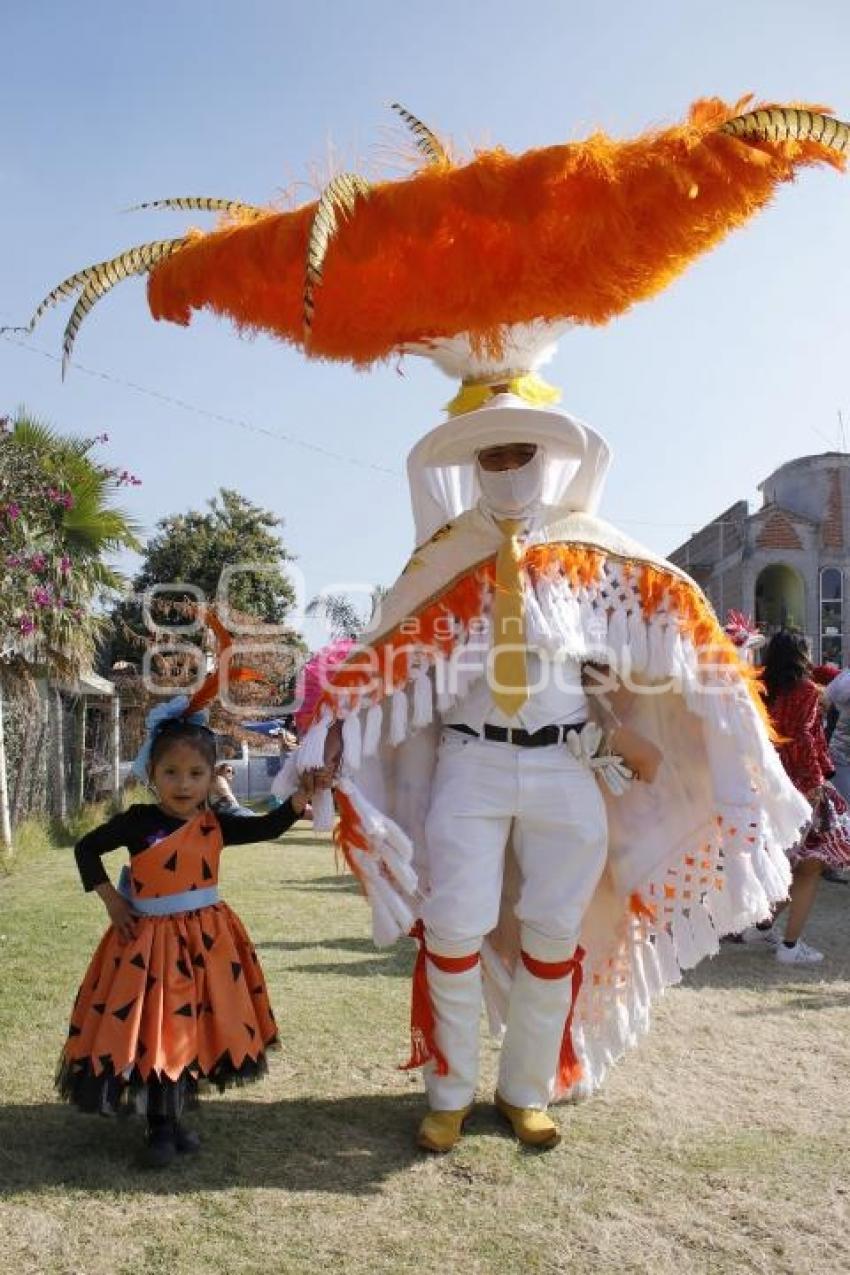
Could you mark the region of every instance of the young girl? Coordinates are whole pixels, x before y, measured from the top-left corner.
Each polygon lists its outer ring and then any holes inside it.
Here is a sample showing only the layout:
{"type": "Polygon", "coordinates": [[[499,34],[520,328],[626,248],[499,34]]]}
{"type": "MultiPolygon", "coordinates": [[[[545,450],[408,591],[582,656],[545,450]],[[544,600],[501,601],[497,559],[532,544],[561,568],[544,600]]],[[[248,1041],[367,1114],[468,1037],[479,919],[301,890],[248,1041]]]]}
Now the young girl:
{"type": "Polygon", "coordinates": [[[798,844],[789,852],[793,873],[784,938],[781,942],[768,923],[756,927],[762,941],[776,948],[777,961],[788,964],[815,964],[822,961],[824,955],[804,942],[801,935],[813,905],[823,868],[841,868],[850,864],[850,837],[847,830],[847,804],[829,781],[834,771],[822,724],[823,709],[819,689],[814,680],[805,637],[782,629],[772,637],[765,651],[764,678],[765,697],[772,721],[780,739],[779,752],[784,768],[799,791],[812,803],[812,818],[798,844]]]}
{"type": "Polygon", "coordinates": [[[76,999],[56,1081],[60,1094],[86,1111],[108,1113],[128,1098],[147,1111],[148,1130],[145,1162],[152,1167],[166,1166],[178,1153],[198,1150],[199,1137],[184,1128],[180,1117],[202,1078],[220,1087],[257,1079],[267,1070],[266,1052],[278,1038],[259,958],[239,918],[218,897],[219,854],[224,846],[259,842],[280,836],[302,815],[308,794],[304,788],[268,815],[251,819],[214,813],[206,805],[215,763],[215,736],[203,725],[174,713],[186,710],[185,696],[154,712],[177,708],[152,728],[146,770],[158,804],[136,804],[82,838],[74,851],[84,888],[99,894],[112,921],[93,957],[76,999]],[[115,889],[103,867],[102,855],[120,847],[129,849],[130,861],[115,889]]]}

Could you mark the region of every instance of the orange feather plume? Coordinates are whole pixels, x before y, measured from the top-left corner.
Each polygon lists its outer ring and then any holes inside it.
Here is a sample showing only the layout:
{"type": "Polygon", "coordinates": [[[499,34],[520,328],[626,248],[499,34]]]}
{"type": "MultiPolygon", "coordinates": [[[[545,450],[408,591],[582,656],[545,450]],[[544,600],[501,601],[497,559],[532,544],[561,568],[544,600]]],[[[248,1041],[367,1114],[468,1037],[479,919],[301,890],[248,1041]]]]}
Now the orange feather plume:
{"type": "MultiPolygon", "coordinates": [[[[750,99],[731,106],[716,98],[696,101],[684,123],[620,142],[598,132],[582,142],[557,145],[513,156],[501,150],[481,152],[464,166],[427,166],[407,179],[373,185],[342,220],[328,246],[306,353],[367,365],[411,343],[464,332],[496,351],[503,327],[539,319],[600,325],[663,289],[690,264],[767,204],[779,183],[790,181],[799,168],[821,162],[843,169],[845,158],[822,141],[742,137],[719,131],[750,99]]],[[[149,304],[154,316],[187,325],[194,310],[211,309],[245,329],[267,331],[303,349],[304,264],[316,202],[294,210],[225,225],[206,235],[195,231],[180,251],[154,268],[149,280],[149,304]]]]}
{"type": "MultiPolygon", "coordinates": [[[[233,637],[213,610],[207,610],[204,616],[204,621],[214,634],[217,644],[217,656],[215,666],[191,698],[185,710],[185,715],[201,711],[219,697],[222,677],[225,670],[224,662],[226,653],[233,645],[233,637]]],[[[271,684],[261,672],[248,666],[231,667],[227,666],[226,670],[229,683],[255,681],[271,684]]]]}

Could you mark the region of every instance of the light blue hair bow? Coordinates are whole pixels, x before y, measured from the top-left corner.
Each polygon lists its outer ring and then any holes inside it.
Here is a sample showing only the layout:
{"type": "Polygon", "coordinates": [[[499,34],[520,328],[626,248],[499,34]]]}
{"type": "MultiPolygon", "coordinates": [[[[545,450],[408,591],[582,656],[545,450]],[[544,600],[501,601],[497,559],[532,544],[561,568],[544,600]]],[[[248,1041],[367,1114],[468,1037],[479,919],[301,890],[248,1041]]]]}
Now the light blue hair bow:
{"type": "Polygon", "coordinates": [[[190,701],[187,695],[181,694],[155,706],[146,716],[146,737],[131,767],[131,772],[143,782],[148,782],[150,757],[153,742],[159,728],[168,720],[183,718],[189,725],[207,725],[207,713],[203,711],[187,714],[186,709],[190,701]]]}

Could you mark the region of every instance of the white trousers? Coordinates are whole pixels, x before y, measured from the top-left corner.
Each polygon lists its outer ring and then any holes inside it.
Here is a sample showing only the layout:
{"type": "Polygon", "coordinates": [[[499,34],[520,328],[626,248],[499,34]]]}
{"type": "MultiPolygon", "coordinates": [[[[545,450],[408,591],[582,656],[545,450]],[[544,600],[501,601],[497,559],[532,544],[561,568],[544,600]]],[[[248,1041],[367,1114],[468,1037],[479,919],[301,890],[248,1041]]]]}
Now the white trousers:
{"type": "MultiPolygon", "coordinates": [[[[428,951],[442,956],[463,957],[480,950],[484,937],[498,922],[506,846],[511,835],[522,876],[517,910],[524,952],[539,961],[557,964],[572,957],[583,917],[604,868],[607,850],[605,806],[595,780],[586,766],[575,760],[566,745],[529,749],[475,739],[446,729],[443,736],[426,827],[428,893],[423,910],[428,951]]],[[[572,989],[572,978],[537,978],[520,964],[514,978],[500,1068],[499,1091],[504,1100],[518,1106],[544,1108],[549,1100],[572,989]]],[[[471,1103],[477,1083],[481,1000],[480,965],[459,973],[441,970],[428,960],[428,981],[435,1014],[437,1043],[448,1064],[448,1076],[437,1076],[432,1066],[425,1071],[432,1108],[456,1110],[471,1103]]]]}

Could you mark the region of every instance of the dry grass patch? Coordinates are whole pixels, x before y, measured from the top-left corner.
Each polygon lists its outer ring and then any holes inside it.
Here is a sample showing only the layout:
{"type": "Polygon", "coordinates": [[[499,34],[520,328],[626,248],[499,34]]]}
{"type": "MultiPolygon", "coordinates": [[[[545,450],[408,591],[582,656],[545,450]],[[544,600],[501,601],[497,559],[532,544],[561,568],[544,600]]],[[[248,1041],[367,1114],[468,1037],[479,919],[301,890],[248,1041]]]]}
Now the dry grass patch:
{"type": "MultiPolygon", "coordinates": [[[[377,953],[370,943],[367,911],[350,880],[335,876],[331,848],[298,830],[276,845],[229,850],[223,859],[225,895],[247,923],[263,959],[284,1041],[266,1083],[206,1101],[195,1122],[205,1138],[203,1155],[154,1178],[134,1167],[138,1123],[87,1117],[53,1102],[52,1072],[74,991],[104,921],[99,903],[80,892],[70,851],[57,851],[0,880],[0,1042],[0,1240],[7,1270],[42,1275],[194,1275],[201,1271],[242,1275],[308,1275],[333,1269],[353,1275],[476,1275],[593,1272],[833,1274],[850,1268],[847,1084],[850,989],[849,887],[823,886],[811,938],[828,952],[828,964],[814,972],[777,967],[767,954],[729,946],[661,1001],[653,1033],[589,1103],[561,1109],[564,1142],[550,1154],[525,1153],[506,1137],[491,1108],[482,1102],[458,1151],[445,1158],[422,1158],[411,1139],[423,1107],[420,1079],[393,1066],[405,1057],[412,944],[377,953]]],[[[496,1056],[485,1046],[483,1098],[492,1091],[496,1056]]]]}

